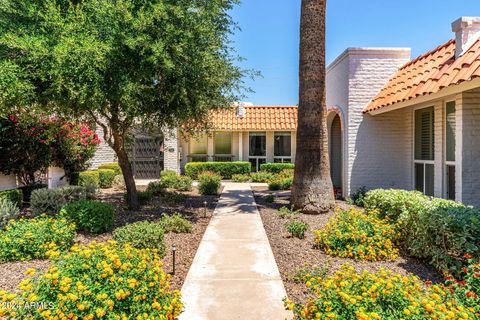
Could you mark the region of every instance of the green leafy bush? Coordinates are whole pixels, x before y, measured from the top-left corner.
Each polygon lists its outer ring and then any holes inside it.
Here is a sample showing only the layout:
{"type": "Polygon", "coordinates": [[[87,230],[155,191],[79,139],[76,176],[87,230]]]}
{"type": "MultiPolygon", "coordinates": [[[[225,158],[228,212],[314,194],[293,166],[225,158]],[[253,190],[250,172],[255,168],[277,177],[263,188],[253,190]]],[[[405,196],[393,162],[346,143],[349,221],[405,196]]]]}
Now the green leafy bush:
{"type": "Polygon", "coordinates": [[[161,226],[165,233],[171,233],[169,232],[178,233],[189,233],[192,231],[192,227],[191,223],[180,215],[180,214],[177,213],[171,216],[167,215],[163,216],[159,222],[160,226],[161,226]]]}
{"type": "Polygon", "coordinates": [[[63,207],[60,212],[61,216],[68,218],[75,222],[79,230],[82,230],[94,233],[102,233],[110,230],[113,226],[115,214],[115,209],[109,204],[92,200],[81,200],[69,204],[63,207]]]}
{"type": "Polygon", "coordinates": [[[114,170],[110,169],[100,169],[98,170],[99,178],[99,184],[100,188],[111,188],[113,184],[113,180],[114,180],[116,174],[114,170]]]}
{"type": "Polygon", "coordinates": [[[70,222],[65,219],[58,219],[45,216],[41,216],[36,218],[30,219],[11,220],[4,231],[0,231],[0,261],[12,261],[51,258],[55,258],[59,256],[61,251],[67,250],[72,245],[75,235],[75,224],[70,222]]]}
{"type": "Polygon", "coordinates": [[[323,229],[314,231],[315,237],[315,244],[326,252],[326,254],[339,256],[343,258],[352,258],[358,260],[376,261],[383,260],[395,260],[398,255],[398,250],[394,244],[396,237],[396,233],[393,227],[389,224],[373,215],[365,213],[361,210],[351,208],[349,211],[337,211],[335,215],[331,218],[323,229]]]}
{"type": "Polygon", "coordinates": [[[121,191],[126,189],[125,181],[123,175],[119,174],[121,175],[116,175],[113,180],[112,185],[112,186],[114,189],[115,190],[121,191]]]}
{"type": "Polygon", "coordinates": [[[289,218],[293,218],[302,212],[299,210],[295,210],[293,207],[293,206],[290,208],[286,206],[282,206],[284,207],[279,208],[277,212],[277,214],[280,218],[284,219],[289,218]]]}
{"type": "Polygon", "coordinates": [[[185,169],[185,174],[193,179],[198,179],[199,174],[206,171],[213,172],[219,175],[224,179],[231,179],[234,174],[249,174],[251,171],[251,166],[250,162],[191,162],[186,164],[185,169]]]}
{"type": "Polygon", "coordinates": [[[363,186],[360,188],[348,198],[346,200],[347,203],[351,205],[356,205],[360,207],[364,207],[364,199],[367,192],[367,188],[364,186],[363,186]]]}
{"type": "Polygon", "coordinates": [[[164,188],[168,188],[177,190],[178,191],[190,191],[192,187],[192,180],[190,177],[177,174],[176,172],[167,170],[168,171],[163,171],[161,174],[160,180],[160,184],[164,186],[164,188]]]}
{"type": "Polygon", "coordinates": [[[285,224],[285,227],[288,232],[294,237],[296,237],[300,239],[304,239],[305,237],[305,232],[306,232],[308,228],[308,224],[300,220],[293,219],[285,224]]]}
{"type": "Polygon", "coordinates": [[[6,198],[0,198],[0,228],[2,228],[7,224],[10,219],[15,219],[19,217],[20,215],[20,210],[15,204],[5,197],[6,198]]]}
{"type": "Polygon", "coordinates": [[[367,192],[364,202],[367,211],[376,214],[381,218],[386,218],[395,228],[399,234],[400,245],[404,248],[409,255],[420,258],[428,259],[435,268],[440,271],[448,271],[458,274],[465,263],[462,257],[465,253],[469,253],[476,257],[480,257],[480,209],[467,207],[457,202],[435,198],[431,200],[417,191],[393,190],[385,190],[379,189],[367,192]]]}
{"type": "Polygon", "coordinates": [[[268,203],[274,203],[275,201],[275,195],[270,193],[270,195],[269,193],[266,197],[265,195],[265,201],[268,203]]]}
{"type": "Polygon", "coordinates": [[[160,181],[152,181],[154,182],[150,182],[147,187],[147,191],[151,192],[152,194],[157,196],[162,194],[167,191],[164,183],[160,181]]]}
{"type": "Polygon", "coordinates": [[[113,238],[121,244],[131,244],[134,248],[143,249],[149,248],[158,250],[160,256],[163,258],[165,254],[164,231],[159,223],[157,222],[142,221],[126,225],[116,229],[113,233],[113,238]]]}
{"type": "Polygon", "coordinates": [[[260,170],[262,171],[269,172],[275,174],[279,173],[284,170],[287,169],[294,169],[295,165],[290,163],[266,163],[260,165],[260,170]]]}
{"type": "Polygon", "coordinates": [[[23,202],[23,194],[22,190],[18,189],[12,189],[14,190],[10,190],[0,191],[0,199],[6,199],[15,204],[18,208],[22,208],[23,202]]]}
{"type": "Polygon", "coordinates": [[[243,183],[251,181],[249,180],[251,179],[249,174],[235,174],[233,176],[232,174],[232,179],[234,182],[243,183]]]}
{"type": "Polygon", "coordinates": [[[251,174],[251,178],[252,182],[261,183],[266,183],[271,180],[275,178],[275,175],[271,173],[264,171],[258,171],[260,172],[253,173],[251,174]]]}
{"type": "Polygon", "coordinates": [[[33,216],[37,216],[41,214],[48,214],[50,215],[57,214],[60,210],[66,203],[66,201],[61,189],[58,188],[54,189],[38,189],[33,191],[31,195],[30,204],[33,216]]]}
{"type": "Polygon", "coordinates": [[[98,168],[99,170],[104,169],[114,170],[115,171],[115,175],[122,175],[122,171],[119,164],[117,163],[110,163],[106,164],[101,164],[98,168]]]}
{"type": "Polygon", "coordinates": [[[63,186],[65,187],[58,188],[58,190],[62,195],[64,198],[66,203],[70,203],[75,201],[84,200],[86,199],[86,188],[81,186],[63,186]]]}
{"type": "Polygon", "coordinates": [[[99,171],[95,170],[88,170],[79,173],[79,185],[87,187],[87,185],[95,185],[95,188],[98,188],[100,185],[100,176],[99,171]]]}
{"type": "Polygon", "coordinates": [[[216,173],[210,172],[202,172],[198,177],[199,186],[198,187],[200,194],[205,195],[215,195],[219,193],[219,191],[221,184],[221,176],[217,175],[216,173]]]}
{"type": "MultiPolygon", "coordinates": [[[[47,308],[9,308],[7,312],[15,312],[15,315],[7,313],[7,318],[28,319],[59,319],[68,318],[90,320],[95,319],[130,319],[134,316],[144,319],[177,319],[183,309],[179,291],[170,289],[169,277],[162,269],[162,261],[158,252],[153,249],[137,249],[129,245],[122,245],[111,241],[104,243],[93,243],[87,246],[75,246],[61,259],[57,261],[43,274],[36,278],[27,278],[21,284],[19,294],[9,294],[13,305],[30,304],[33,296],[36,301],[46,302],[47,308]]],[[[4,298],[3,293],[0,298],[4,298]]]]}

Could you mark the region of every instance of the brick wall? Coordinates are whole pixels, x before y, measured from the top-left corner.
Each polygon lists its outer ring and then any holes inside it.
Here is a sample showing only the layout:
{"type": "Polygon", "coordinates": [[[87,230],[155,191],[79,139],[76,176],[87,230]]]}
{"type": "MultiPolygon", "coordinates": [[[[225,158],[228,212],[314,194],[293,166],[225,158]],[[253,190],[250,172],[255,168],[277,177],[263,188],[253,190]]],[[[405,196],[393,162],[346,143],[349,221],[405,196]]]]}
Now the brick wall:
{"type": "Polygon", "coordinates": [[[179,154],[180,150],[180,143],[178,135],[178,131],[179,130],[175,129],[165,131],[164,140],[164,170],[172,170],[180,174],[180,158],[179,154]]]}
{"type": "Polygon", "coordinates": [[[91,164],[91,168],[94,169],[98,168],[99,165],[106,163],[112,163],[117,162],[117,159],[114,151],[105,141],[103,135],[103,129],[99,126],[97,126],[96,132],[101,142],[99,146],[98,145],[97,150],[94,156],[90,162],[91,164]]]}
{"type": "Polygon", "coordinates": [[[464,92],[462,96],[460,109],[461,121],[460,131],[457,128],[457,133],[461,138],[461,165],[457,172],[457,177],[461,174],[461,201],[470,205],[480,206],[480,131],[479,127],[480,121],[480,88],[475,90],[464,92]]]}

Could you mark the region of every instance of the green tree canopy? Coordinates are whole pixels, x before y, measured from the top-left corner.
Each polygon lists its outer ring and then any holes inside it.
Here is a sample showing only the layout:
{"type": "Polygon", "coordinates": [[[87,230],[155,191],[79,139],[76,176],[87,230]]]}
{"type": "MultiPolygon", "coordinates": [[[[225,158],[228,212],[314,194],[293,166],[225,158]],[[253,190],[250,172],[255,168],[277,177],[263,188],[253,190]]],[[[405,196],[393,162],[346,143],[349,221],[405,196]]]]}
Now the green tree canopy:
{"type": "Polygon", "coordinates": [[[55,114],[79,117],[91,117],[105,129],[105,139],[116,152],[126,180],[130,206],[137,207],[136,190],[124,143],[127,136],[135,125],[153,125],[157,127],[173,127],[189,121],[202,121],[210,109],[228,106],[237,99],[242,89],[242,78],[246,72],[235,65],[236,57],[228,39],[235,25],[228,13],[238,0],[1,0],[0,5],[0,104],[3,108],[23,106],[39,106],[55,114]]]}

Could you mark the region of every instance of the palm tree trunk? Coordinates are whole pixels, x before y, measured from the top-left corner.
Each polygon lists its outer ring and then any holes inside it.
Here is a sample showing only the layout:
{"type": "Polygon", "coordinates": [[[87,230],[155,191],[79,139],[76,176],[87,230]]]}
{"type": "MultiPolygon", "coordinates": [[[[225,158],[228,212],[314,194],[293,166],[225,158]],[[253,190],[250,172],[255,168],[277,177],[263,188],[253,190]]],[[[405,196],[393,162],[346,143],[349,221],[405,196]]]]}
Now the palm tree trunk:
{"type": "Polygon", "coordinates": [[[331,209],[335,202],[330,172],[328,141],[328,133],[326,119],[326,96],[325,37],[326,0],[302,0],[300,47],[300,82],[298,115],[297,148],[294,179],[292,190],[292,205],[305,213],[314,214],[324,213],[331,209]]]}

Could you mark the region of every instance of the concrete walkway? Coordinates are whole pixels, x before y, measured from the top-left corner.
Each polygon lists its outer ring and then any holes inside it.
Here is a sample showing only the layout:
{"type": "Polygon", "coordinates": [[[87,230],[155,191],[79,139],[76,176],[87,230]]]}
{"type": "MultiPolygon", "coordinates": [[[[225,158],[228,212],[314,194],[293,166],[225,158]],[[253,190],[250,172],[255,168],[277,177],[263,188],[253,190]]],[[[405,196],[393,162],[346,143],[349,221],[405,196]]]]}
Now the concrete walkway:
{"type": "Polygon", "coordinates": [[[284,310],[282,299],[287,296],[285,290],[249,184],[227,183],[225,187],[214,214],[199,247],[182,289],[182,300],[185,305],[185,312],[180,316],[180,320],[196,320],[205,319],[212,320],[247,319],[278,320],[289,319],[293,316],[284,310]]]}

